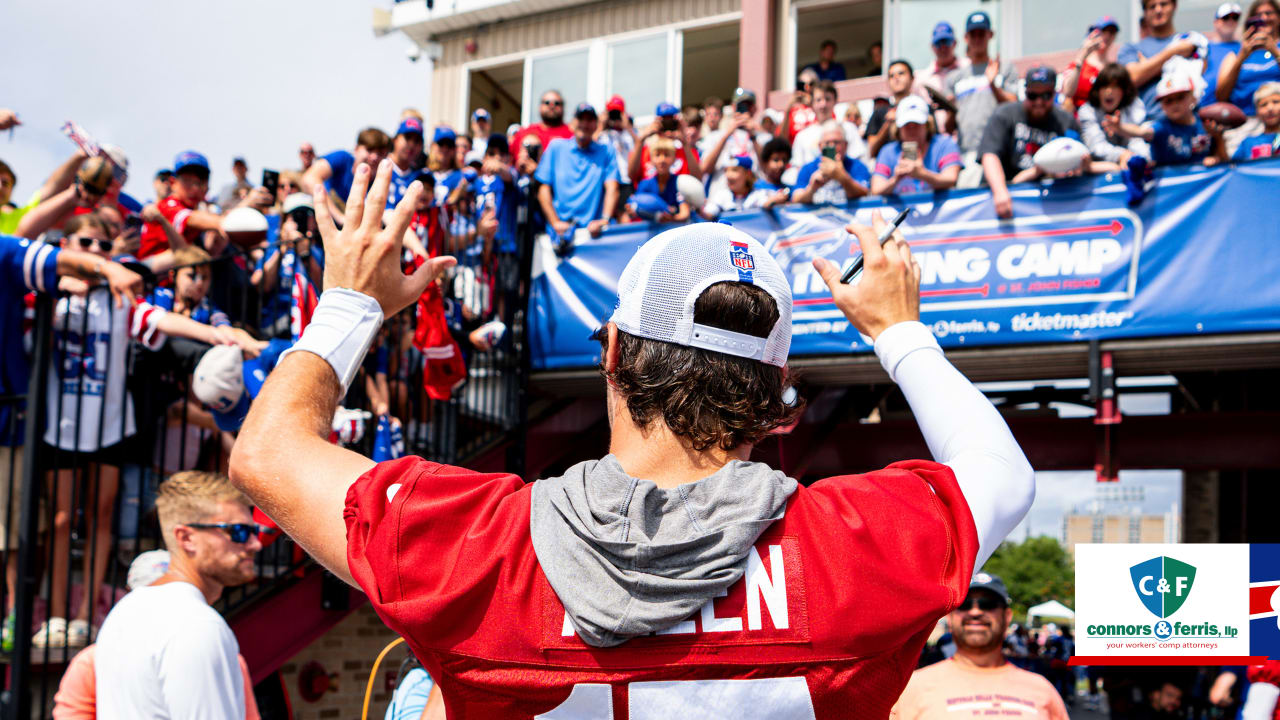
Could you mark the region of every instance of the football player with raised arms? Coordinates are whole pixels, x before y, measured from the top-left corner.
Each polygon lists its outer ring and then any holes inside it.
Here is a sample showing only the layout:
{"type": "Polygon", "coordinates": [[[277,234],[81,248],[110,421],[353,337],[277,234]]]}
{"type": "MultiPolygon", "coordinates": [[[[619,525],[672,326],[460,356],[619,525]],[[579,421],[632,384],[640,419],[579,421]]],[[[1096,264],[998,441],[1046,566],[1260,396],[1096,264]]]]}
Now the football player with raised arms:
{"type": "Polygon", "coordinates": [[[413,183],[385,230],[380,227],[391,167],[358,170],[339,232],[320,188],[315,189],[317,214],[327,253],[325,291],[309,327],[267,380],[230,458],[232,478],[255,502],[332,572],[365,590],[383,622],[402,636],[441,688],[449,718],[647,719],[679,717],[788,718],[885,718],[904,687],[933,624],[964,600],[972,575],[1028,510],[1034,494],[1033,471],[996,409],[948,362],[919,316],[919,271],[900,235],[879,246],[876,227],[850,226],[867,260],[860,283],[841,285],[839,267],[822,259],[814,263],[849,322],[874,341],[876,353],[911,405],[935,461],[907,460],[873,472],[825,478],[805,488],[781,472],[749,460],[753,445],[801,412],[790,403],[786,367],[791,331],[791,294],[784,272],[755,239],[725,224],[701,223],[668,230],[645,243],[622,272],[617,310],[599,334],[611,433],[609,454],[530,484],[511,474],[484,474],[411,457],[378,464],[326,442],[331,417],[383,319],[406,307],[454,260],[436,257],[407,277],[400,269],[401,240],[421,185],[413,183]]]}

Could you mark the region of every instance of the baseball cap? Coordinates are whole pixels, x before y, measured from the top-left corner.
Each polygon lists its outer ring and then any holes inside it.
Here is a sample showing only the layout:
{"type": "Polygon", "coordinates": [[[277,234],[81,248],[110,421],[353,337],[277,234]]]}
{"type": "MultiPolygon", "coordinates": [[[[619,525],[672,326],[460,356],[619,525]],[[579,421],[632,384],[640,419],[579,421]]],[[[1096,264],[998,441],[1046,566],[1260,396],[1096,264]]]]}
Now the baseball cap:
{"type": "Polygon", "coordinates": [[[966,20],[966,32],[977,30],[991,30],[991,23],[989,15],[983,11],[976,11],[969,14],[966,20]]]}
{"type": "Polygon", "coordinates": [[[1172,72],[1162,76],[1156,87],[1156,99],[1159,100],[1168,96],[1184,92],[1192,92],[1194,89],[1194,82],[1190,76],[1184,72],[1172,72]]]}
{"type": "Polygon", "coordinates": [[[464,155],[464,164],[470,166],[474,164],[483,164],[485,153],[482,151],[477,149],[473,149],[464,155]]]}
{"type": "Polygon", "coordinates": [[[157,170],[154,177],[157,179],[164,179],[166,180],[173,175],[173,171],[168,168],[162,168],[157,170]]]}
{"type": "Polygon", "coordinates": [[[737,155],[731,158],[731,165],[743,168],[748,170],[752,170],[754,165],[752,157],[747,154],[740,154],[742,155],[737,155]]]}
{"type": "Polygon", "coordinates": [[[491,116],[489,112],[484,108],[477,108],[473,113],[473,119],[487,121],[485,122],[491,121],[491,116]]]}
{"type": "Polygon", "coordinates": [[[985,572],[978,572],[973,576],[968,590],[983,589],[995,593],[1003,599],[1006,605],[1011,605],[1011,600],[1005,585],[999,576],[989,574],[985,572]]]}
{"type": "Polygon", "coordinates": [[[675,105],[668,102],[661,102],[656,106],[655,113],[658,117],[670,117],[678,114],[679,110],[675,105]]]}
{"type": "Polygon", "coordinates": [[[910,123],[926,124],[930,113],[929,107],[923,98],[915,95],[909,95],[897,104],[895,112],[895,125],[900,128],[910,123]]]}
{"type": "Polygon", "coordinates": [[[785,365],[790,346],[792,301],[790,285],[780,266],[757,240],[740,230],[722,223],[698,223],[664,231],[643,244],[624,269],[619,280],[619,303],[611,318],[620,330],[635,336],[757,360],[780,367],[785,365]],[[718,282],[743,282],[755,285],[768,292],[778,306],[779,318],[766,339],[695,323],[694,317],[695,302],[707,288],[718,282]]]}
{"type": "Polygon", "coordinates": [[[1056,72],[1052,69],[1043,65],[1037,65],[1028,70],[1025,77],[1025,84],[1029,86],[1032,85],[1050,85],[1052,86],[1056,84],[1056,72]]]}
{"type": "Polygon", "coordinates": [[[605,108],[607,112],[616,110],[625,113],[626,109],[624,98],[616,94],[608,99],[605,108]]]}
{"type": "Polygon", "coordinates": [[[955,36],[953,28],[949,23],[943,21],[936,24],[933,29],[931,43],[933,45],[937,45],[944,42],[955,43],[955,36]]]}
{"type": "Polygon", "coordinates": [[[450,128],[441,126],[436,128],[433,135],[433,143],[456,144],[456,133],[450,128]]]}
{"type": "Polygon", "coordinates": [[[126,153],[118,145],[104,143],[100,148],[110,159],[115,166],[113,172],[115,177],[123,183],[127,178],[129,163],[126,153]]]}
{"type": "Polygon", "coordinates": [[[506,135],[499,133],[492,133],[489,137],[486,146],[486,153],[495,150],[505,154],[510,152],[510,145],[506,135]]]}
{"type": "Polygon", "coordinates": [[[209,170],[209,165],[206,157],[199,153],[191,150],[187,150],[179,153],[175,158],[173,165],[173,172],[176,174],[189,167],[198,167],[208,174],[209,170]]]}
{"type": "Polygon", "coordinates": [[[1241,6],[1237,3],[1229,2],[1224,2],[1218,6],[1215,15],[1215,19],[1221,19],[1230,15],[1240,16],[1242,12],[1241,6]]]}
{"type": "Polygon", "coordinates": [[[397,130],[396,135],[416,134],[421,137],[424,135],[422,121],[415,117],[410,116],[403,119],[397,130]]]}
{"type": "Polygon", "coordinates": [[[1109,28],[1119,31],[1119,26],[1117,20],[1112,16],[1108,15],[1104,15],[1091,24],[1088,29],[1091,32],[1095,30],[1103,30],[1109,28]]]}
{"type": "Polygon", "coordinates": [[[247,162],[243,156],[235,156],[233,159],[233,165],[245,165],[247,168],[247,162]]]}
{"type": "Polygon", "coordinates": [[[746,100],[753,102],[757,101],[756,95],[751,91],[741,87],[736,88],[732,99],[734,104],[738,103],[739,101],[746,100]]]}
{"type": "Polygon", "coordinates": [[[130,564],[127,576],[127,586],[129,590],[133,590],[150,585],[167,573],[170,563],[170,555],[167,550],[160,549],[144,552],[135,557],[130,564]]]}
{"type": "Polygon", "coordinates": [[[314,210],[314,206],[312,197],[309,193],[301,192],[296,192],[288,195],[283,202],[282,209],[283,213],[287,215],[298,209],[305,208],[314,210]]]}
{"type": "Polygon", "coordinates": [[[598,114],[593,105],[588,102],[581,102],[576,106],[574,116],[575,118],[585,116],[598,117],[598,114]]]}
{"type": "Polygon", "coordinates": [[[198,399],[208,407],[214,417],[215,423],[220,430],[233,432],[239,429],[249,409],[250,398],[246,391],[244,380],[244,365],[240,347],[231,345],[220,345],[209,348],[196,366],[192,381],[192,390],[198,399]]]}

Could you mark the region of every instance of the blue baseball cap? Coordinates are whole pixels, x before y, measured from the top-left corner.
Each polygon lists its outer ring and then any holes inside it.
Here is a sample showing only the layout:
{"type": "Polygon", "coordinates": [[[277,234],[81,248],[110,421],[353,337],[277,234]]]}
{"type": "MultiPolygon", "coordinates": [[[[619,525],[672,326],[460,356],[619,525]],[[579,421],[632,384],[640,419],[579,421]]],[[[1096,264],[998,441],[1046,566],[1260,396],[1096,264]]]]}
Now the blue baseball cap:
{"type": "Polygon", "coordinates": [[[588,102],[580,102],[576,107],[574,114],[574,118],[585,116],[598,117],[598,114],[593,105],[588,102]]]}
{"type": "Polygon", "coordinates": [[[1104,15],[1089,26],[1088,30],[1091,32],[1095,30],[1104,30],[1108,28],[1114,29],[1118,31],[1119,27],[1118,23],[1114,17],[1109,15],[1104,15]]]}
{"type": "Polygon", "coordinates": [[[1028,70],[1025,77],[1025,83],[1027,86],[1034,85],[1045,85],[1056,86],[1056,72],[1052,69],[1043,65],[1037,65],[1028,70]]]}
{"type": "Polygon", "coordinates": [[[415,117],[410,116],[405,118],[400,124],[397,130],[397,135],[416,134],[420,136],[424,136],[423,125],[421,120],[415,117]]]}
{"type": "Polygon", "coordinates": [[[741,167],[749,170],[753,170],[753,161],[751,156],[746,154],[734,156],[731,161],[733,166],[741,167]]]}
{"type": "Polygon", "coordinates": [[[433,143],[437,143],[456,144],[456,133],[450,128],[441,126],[435,129],[433,137],[433,143]]]}
{"type": "Polygon", "coordinates": [[[679,110],[675,105],[668,102],[661,102],[656,106],[655,113],[658,117],[670,117],[678,114],[679,110]]]}
{"type": "Polygon", "coordinates": [[[936,24],[933,29],[932,34],[931,45],[937,45],[943,43],[947,43],[954,44],[956,39],[953,28],[949,23],[943,21],[936,24]]]}
{"type": "Polygon", "coordinates": [[[173,170],[174,174],[178,174],[184,169],[190,167],[199,167],[207,174],[210,169],[208,161],[204,155],[192,150],[187,150],[177,154],[173,164],[173,170]]]}
{"type": "Polygon", "coordinates": [[[487,121],[485,122],[491,121],[491,117],[490,112],[483,108],[477,108],[473,114],[473,119],[487,121]]]}
{"type": "Polygon", "coordinates": [[[977,30],[991,30],[991,23],[989,15],[983,11],[976,11],[969,14],[966,20],[966,32],[977,30]]]}

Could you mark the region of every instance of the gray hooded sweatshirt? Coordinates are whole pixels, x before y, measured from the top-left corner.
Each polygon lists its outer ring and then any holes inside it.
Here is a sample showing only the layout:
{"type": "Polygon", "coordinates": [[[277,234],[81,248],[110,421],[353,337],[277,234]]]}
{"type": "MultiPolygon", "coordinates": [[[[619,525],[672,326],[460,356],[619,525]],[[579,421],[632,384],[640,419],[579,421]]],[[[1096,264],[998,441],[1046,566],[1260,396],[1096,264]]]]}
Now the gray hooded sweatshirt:
{"type": "Polygon", "coordinates": [[[633,637],[665,629],[682,621],[743,576],[747,551],[770,525],[783,516],[786,503],[798,485],[795,480],[761,463],[733,461],[709,477],[664,491],[651,481],[629,477],[611,453],[600,460],[578,463],[560,477],[540,480],[532,487],[530,529],[537,559],[583,642],[596,647],[616,646],[633,637]]]}

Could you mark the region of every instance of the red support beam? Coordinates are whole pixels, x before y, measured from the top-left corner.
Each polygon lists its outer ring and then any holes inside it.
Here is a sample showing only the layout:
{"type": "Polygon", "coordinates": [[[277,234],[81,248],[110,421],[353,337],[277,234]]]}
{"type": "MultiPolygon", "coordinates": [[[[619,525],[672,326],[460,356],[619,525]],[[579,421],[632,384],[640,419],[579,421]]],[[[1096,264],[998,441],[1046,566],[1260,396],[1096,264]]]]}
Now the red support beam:
{"type": "Polygon", "coordinates": [[[773,81],[774,11],[774,0],[742,0],[742,21],[740,25],[738,85],[756,93],[760,109],[766,106],[773,81]]]}

